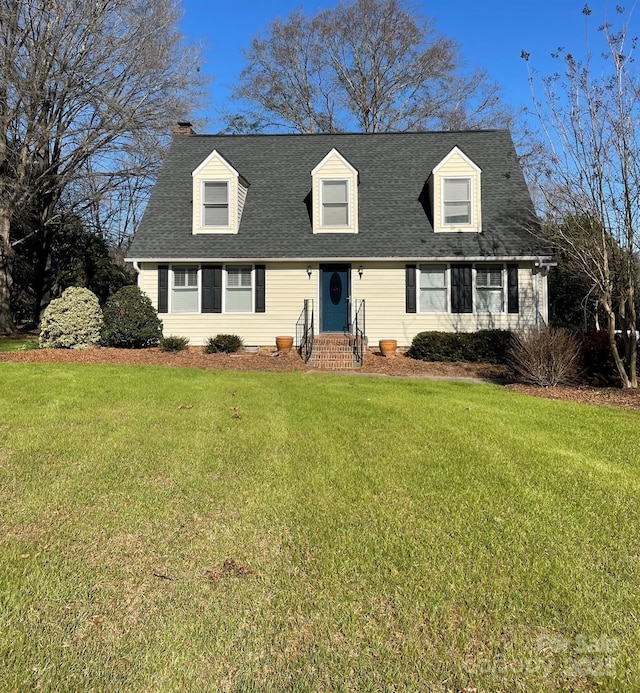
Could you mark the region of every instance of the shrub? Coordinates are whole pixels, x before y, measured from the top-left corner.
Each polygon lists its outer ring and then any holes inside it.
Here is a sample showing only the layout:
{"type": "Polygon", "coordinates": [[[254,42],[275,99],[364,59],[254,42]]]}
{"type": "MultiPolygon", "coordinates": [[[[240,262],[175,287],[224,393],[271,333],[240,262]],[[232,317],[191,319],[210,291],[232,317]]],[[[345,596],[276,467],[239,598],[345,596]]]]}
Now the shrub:
{"type": "Polygon", "coordinates": [[[122,348],[143,348],[157,345],[162,337],[162,324],[148,297],[137,286],[126,286],[119,290],[107,300],[104,309],[104,327],[102,331],[102,343],[106,346],[122,348]]]}
{"type": "Polygon", "coordinates": [[[442,332],[434,331],[421,332],[415,336],[407,353],[409,357],[420,360],[429,361],[455,361],[482,362],[498,364],[506,364],[509,360],[509,351],[512,337],[511,332],[502,330],[482,330],[477,332],[467,333],[442,332]]]}
{"type": "Polygon", "coordinates": [[[208,339],[203,348],[204,353],[208,354],[217,353],[234,353],[240,350],[243,345],[243,341],[238,335],[220,334],[208,339]]]}
{"type": "MultiPolygon", "coordinates": [[[[620,383],[620,378],[610,348],[607,330],[589,330],[582,334],[582,362],[584,378],[588,383],[595,385],[612,385],[620,383]]],[[[618,349],[620,354],[620,347],[618,343],[618,349]]]]}
{"type": "Polygon", "coordinates": [[[185,337],[170,335],[172,336],[163,337],[160,343],[161,350],[167,352],[178,352],[186,349],[189,344],[189,339],[185,337]]]}
{"type": "Polygon", "coordinates": [[[576,381],[581,350],[579,340],[564,329],[544,327],[540,329],[534,329],[527,332],[515,334],[511,351],[512,365],[521,378],[526,382],[545,387],[576,381]]]}
{"type": "Polygon", "coordinates": [[[71,287],[64,291],[61,297],[52,301],[43,313],[39,343],[42,348],[80,348],[99,343],[101,329],[103,325],[103,316],[97,296],[85,288],[71,287]]]}
{"type": "Polygon", "coordinates": [[[494,329],[492,330],[481,330],[475,333],[471,333],[470,346],[475,357],[474,361],[496,364],[509,364],[511,356],[511,348],[513,340],[513,334],[511,331],[494,329]]]}

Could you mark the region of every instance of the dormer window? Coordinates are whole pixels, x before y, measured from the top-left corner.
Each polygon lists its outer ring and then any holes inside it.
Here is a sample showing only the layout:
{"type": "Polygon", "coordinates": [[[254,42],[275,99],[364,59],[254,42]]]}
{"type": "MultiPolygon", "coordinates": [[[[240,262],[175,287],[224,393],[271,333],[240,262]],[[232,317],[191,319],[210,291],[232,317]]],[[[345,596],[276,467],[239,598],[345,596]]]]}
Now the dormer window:
{"type": "Polygon", "coordinates": [[[229,227],[229,185],[227,181],[203,181],[203,187],[202,198],[203,202],[202,217],[202,221],[203,227],[229,227]]]}
{"type": "Polygon", "coordinates": [[[312,219],[313,233],[358,233],[358,171],[336,149],[332,149],[315,167],[311,172],[312,180],[312,219]]]}
{"type": "Polygon", "coordinates": [[[432,202],[433,228],[435,232],[482,232],[481,195],[481,169],[467,156],[458,147],[454,147],[433,170],[429,180],[429,189],[432,202]]]}
{"type": "Polygon", "coordinates": [[[467,225],[471,223],[472,215],[472,179],[466,178],[443,178],[443,188],[442,192],[443,202],[443,216],[445,225],[467,225]]]}
{"type": "Polygon", "coordinates": [[[349,180],[322,180],[322,227],[345,227],[349,226],[349,180]]]}
{"type": "Polygon", "coordinates": [[[192,173],[193,208],[192,221],[192,234],[234,234],[240,232],[243,211],[248,192],[249,182],[218,152],[214,149],[192,173]]]}

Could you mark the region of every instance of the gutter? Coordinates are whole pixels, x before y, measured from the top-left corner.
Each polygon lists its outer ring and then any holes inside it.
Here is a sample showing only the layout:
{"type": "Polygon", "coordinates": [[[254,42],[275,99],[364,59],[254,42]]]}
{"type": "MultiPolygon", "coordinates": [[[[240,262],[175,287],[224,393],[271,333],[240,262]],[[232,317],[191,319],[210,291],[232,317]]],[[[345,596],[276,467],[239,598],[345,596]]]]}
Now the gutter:
{"type": "Polygon", "coordinates": [[[167,263],[178,262],[194,262],[198,263],[215,262],[229,263],[294,262],[308,263],[314,262],[409,262],[533,262],[535,267],[547,269],[556,265],[551,256],[408,256],[388,257],[375,256],[371,257],[347,256],[315,257],[311,256],[293,257],[223,257],[210,255],[205,257],[149,257],[125,258],[126,262],[134,263],[134,268],[141,262],[167,263]]]}

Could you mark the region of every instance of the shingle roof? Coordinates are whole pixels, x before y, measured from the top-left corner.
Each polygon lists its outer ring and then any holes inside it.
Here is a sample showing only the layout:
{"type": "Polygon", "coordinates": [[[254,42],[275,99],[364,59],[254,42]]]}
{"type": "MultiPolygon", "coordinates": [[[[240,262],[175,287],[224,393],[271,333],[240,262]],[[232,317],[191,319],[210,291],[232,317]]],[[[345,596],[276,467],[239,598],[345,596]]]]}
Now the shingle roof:
{"type": "Polygon", "coordinates": [[[532,256],[549,253],[542,243],[524,228],[532,204],[509,133],[505,130],[485,131],[372,134],[274,135],[223,136],[201,135],[176,135],[173,140],[128,255],[132,259],[258,258],[262,259],[401,258],[532,256]],[[482,233],[435,233],[425,209],[426,183],[433,169],[449,152],[456,145],[482,169],[482,233]],[[250,184],[238,235],[192,234],[192,172],[215,148],[250,184]],[[311,192],[311,171],[334,146],[359,172],[359,234],[313,234],[308,205],[311,192]]]}

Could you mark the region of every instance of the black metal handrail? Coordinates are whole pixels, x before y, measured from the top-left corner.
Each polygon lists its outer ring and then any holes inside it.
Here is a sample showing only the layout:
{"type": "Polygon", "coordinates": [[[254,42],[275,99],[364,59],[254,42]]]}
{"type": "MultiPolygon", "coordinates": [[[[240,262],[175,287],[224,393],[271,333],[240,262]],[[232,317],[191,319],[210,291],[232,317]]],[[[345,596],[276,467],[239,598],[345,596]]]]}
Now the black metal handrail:
{"type": "Polygon", "coordinates": [[[296,349],[305,363],[309,360],[313,349],[314,335],[314,310],[313,299],[305,299],[303,308],[296,324],[296,349]]]}
{"type": "Polygon", "coordinates": [[[362,365],[364,357],[364,350],[366,346],[365,317],[365,300],[363,299],[355,302],[355,313],[352,325],[353,333],[353,343],[354,357],[357,363],[362,365]]]}

